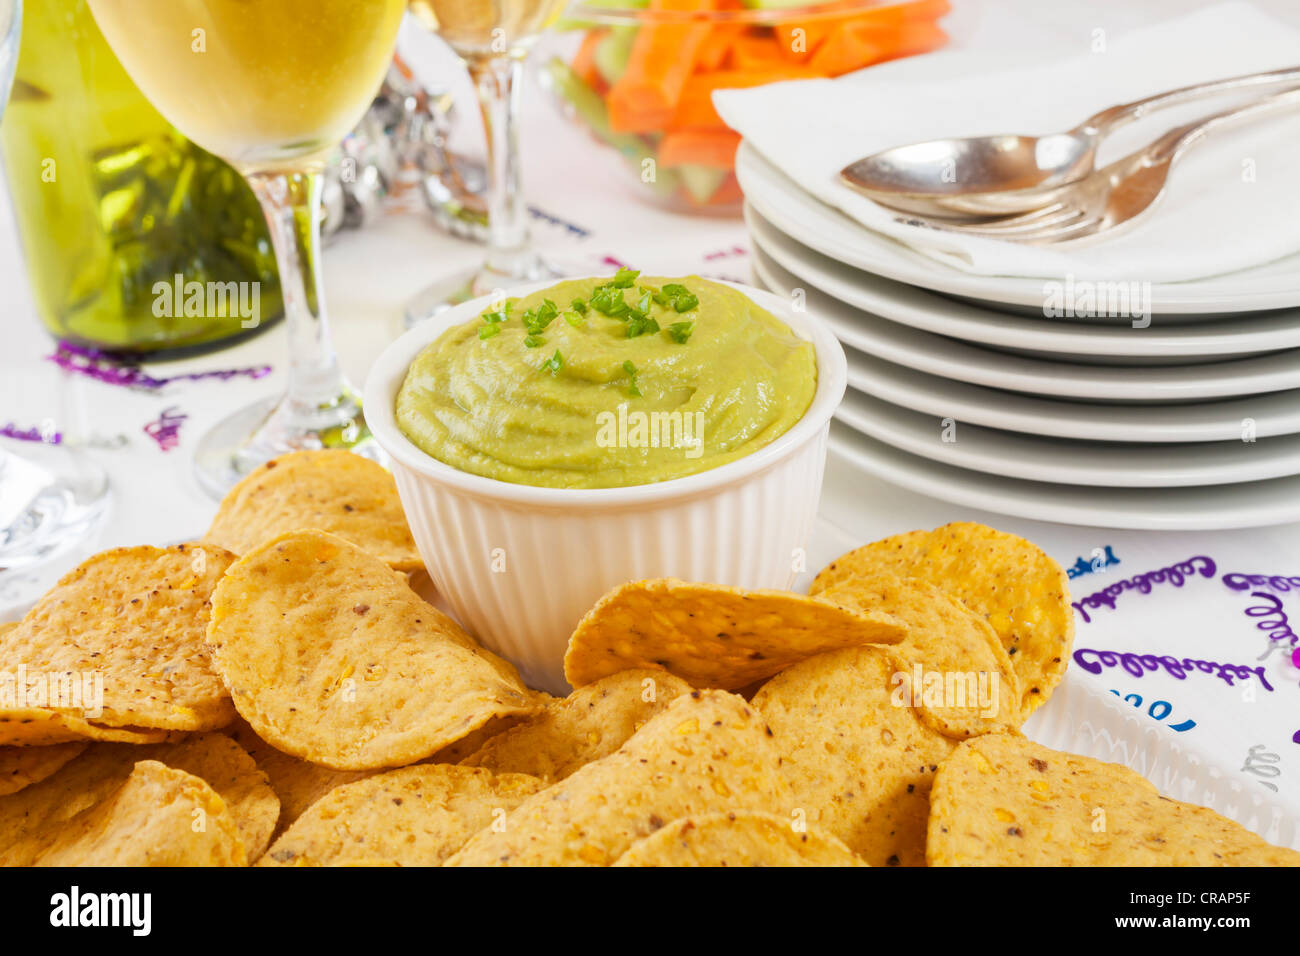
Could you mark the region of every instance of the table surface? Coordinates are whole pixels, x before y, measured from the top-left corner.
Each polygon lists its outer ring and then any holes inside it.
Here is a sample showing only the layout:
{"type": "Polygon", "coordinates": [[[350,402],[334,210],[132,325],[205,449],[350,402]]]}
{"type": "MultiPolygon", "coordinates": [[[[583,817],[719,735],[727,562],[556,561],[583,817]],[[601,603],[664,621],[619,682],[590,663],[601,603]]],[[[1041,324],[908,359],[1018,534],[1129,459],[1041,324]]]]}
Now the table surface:
{"type": "MultiPolygon", "coordinates": [[[[1047,746],[1129,764],[1172,796],[1219,809],[1277,843],[1300,847],[1300,791],[1292,783],[1300,742],[1296,703],[1300,685],[1300,637],[1286,613],[1300,619],[1300,525],[1217,532],[1137,532],[1033,522],[943,503],[857,472],[832,456],[828,464],[819,522],[807,556],[810,574],[845,549],[898,532],[961,520],[981,521],[1033,539],[1069,569],[1076,617],[1074,660],[1050,702],[1026,723],[1025,732],[1047,746]]],[[[4,193],[0,189],[0,324],[6,335],[0,354],[0,419],[29,427],[49,418],[88,437],[111,482],[111,512],[93,535],[41,569],[0,573],[0,622],[18,616],[61,574],[86,555],[113,545],[174,542],[201,536],[216,508],[192,476],[194,441],[229,410],[283,390],[285,336],[278,327],[226,351],[149,368],[154,375],[272,365],[266,378],[178,383],[150,392],[65,376],[47,360],[53,345],[35,318],[4,193]],[[182,416],[177,446],[165,451],[144,430],[165,413],[182,416]]],[[[608,272],[610,257],[651,272],[749,278],[748,243],[741,221],[674,216],[638,203],[616,156],[592,148],[529,83],[524,118],[525,179],[537,216],[535,237],[544,252],[578,272],[608,272]]],[[[359,385],[378,352],[401,330],[402,305],[426,283],[477,263],[482,249],[439,232],[418,204],[395,202],[378,223],[332,241],[324,256],[327,296],[336,340],[346,371],[359,385]]],[[[954,0],[956,10],[946,22],[956,48],[1005,49],[1009,58],[1048,48],[1067,54],[1091,43],[1097,29],[1112,33],[1203,5],[1179,0],[954,0]]],[[[444,47],[408,25],[402,51],[430,77],[451,85],[460,105],[473,102],[468,83],[444,47]]],[[[1300,23],[1294,0],[1264,0],[1256,5],[1300,23]]],[[[468,150],[479,137],[471,121],[459,137],[468,150]]]]}
{"type": "MultiPolygon", "coordinates": [[[[92,438],[125,443],[94,452],[111,477],[112,510],[94,537],[44,571],[0,574],[0,621],[24,604],[84,554],[115,545],[174,541],[201,535],[216,507],[194,480],[189,466],[195,439],[228,410],[283,389],[284,335],[278,327],[226,351],[154,367],[164,374],[272,364],[273,374],[256,381],[206,382],[143,393],[60,376],[47,361],[52,344],[35,318],[6,196],[0,190],[0,300],[7,345],[0,353],[0,419],[33,425],[51,415],[75,413],[92,438]],[[165,452],[142,430],[166,410],[185,415],[178,446],[165,452]]],[[[613,153],[594,151],[585,137],[562,120],[530,77],[524,109],[525,174],[538,246],[569,268],[608,271],[607,257],[664,274],[693,273],[748,280],[748,240],[741,220],[676,216],[640,203],[613,153]],[[580,237],[564,224],[584,230],[580,237]]],[[[401,330],[401,307],[425,282],[477,262],[482,248],[439,232],[417,202],[397,202],[372,226],[334,238],[324,256],[327,302],[339,351],[348,374],[359,385],[375,355],[401,330]]],[[[811,559],[847,540],[865,540],[957,519],[984,521],[1031,537],[1065,563],[1108,544],[1172,553],[1220,545],[1242,552],[1294,553],[1299,526],[1206,534],[1116,532],[1025,521],[944,503],[863,475],[832,456],[823,495],[823,519],[844,531],[832,541],[823,530],[811,559]]],[[[1027,44],[1070,50],[1090,43],[1095,29],[1117,31],[1194,8],[1200,4],[1162,0],[1136,5],[1125,3],[954,0],[955,11],[946,23],[956,48],[1024,50],[1027,44]]],[[[403,52],[429,76],[453,87],[463,114],[472,113],[470,88],[445,48],[407,23],[402,40],[403,52]]],[[[1294,22],[1300,19],[1288,0],[1257,4],[1294,22]]],[[[471,148],[478,131],[472,122],[457,136],[471,148]]],[[[565,37],[544,40],[536,61],[565,37]]]]}

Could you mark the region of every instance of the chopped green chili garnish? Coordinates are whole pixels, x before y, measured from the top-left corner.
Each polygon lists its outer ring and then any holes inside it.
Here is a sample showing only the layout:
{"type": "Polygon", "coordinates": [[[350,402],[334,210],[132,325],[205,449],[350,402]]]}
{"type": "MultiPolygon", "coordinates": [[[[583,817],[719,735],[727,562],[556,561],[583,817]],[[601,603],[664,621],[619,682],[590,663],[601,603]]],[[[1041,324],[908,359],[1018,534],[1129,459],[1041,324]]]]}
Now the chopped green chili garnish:
{"type": "Polygon", "coordinates": [[[695,308],[699,305],[698,297],[684,286],[677,283],[669,283],[662,288],[661,293],[670,301],[666,303],[662,302],[660,304],[666,305],[670,303],[675,312],[679,313],[688,311],[695,308]]]}
{"type": "Polygon", "coordinates": [[[673,341],[679,344],[686,344],[693,331],[694,322],[688,321],[681,321],[670,324],[667,330],[673,341]]]}
{"type": "Polygon", "coordinates": [[[594,288],[590,301],[590,306],[602,314],[612,317],[619,317],[628,311],[629,307],[624,299],[622,291],[611,284],[607,284],[594,288]]]}
{"type": "Polygon", "coordinates": [[[637,370],[635,365],[629,359],[623,363],[622,367],[625,373],[629,376],[630,380],[628,391],[629,396],[640,397],[641,393],[636,382],[637,370]]]}
{"type": "Polygon", "coordinates": [[[530,335],[537,335],[544,331],[550,323],[558,314],[558,310],[554,302],[548,299],[537,309],[524,311],[521,320],[530,335]]]}
{"type": "MultiPolygon", "coordinates": [[[[537,308],[524,310],[519,317],[526,333],[524,343],[527,348],[539,348],[545,341],[542,335],[553,320],[561,315],[571,327],[582,328],[589,310],[624,323],[627,339],[667,331],[673,342],[686,344],[694,330],[694,321],[672,322],[665,330],[651,313],[655,305],[672,312],[683,313],[699,307],[699,298],[681,283],[667,283],[661,288],[635,284],[640,270],[620,268],[610,280],[594,287],[588,300],[577,297],[571,299],[571,309],[562,312],[554,301],[545,298],[537,308]],[[639,295],[634,306],[626,300],[625,291],[635,286],[639,295]]],[[[499,333],[501,324],[507,321],[518,299],[503,299],[497,308],[484,312],[480,317],[485,324],[479,331],[480,339],[489,339],[499,333]]],[[[629,394],[639,396],[635,367],[628,361],[623,367],[630,377],[629,394]]],[[[555,374],[563,365],[563,356],[557,351],[544,365],[555,374]]]]}
{"type": "Polygon", "coordinates": [[[629,313],[627,323],[626,338],[634,338],[646,334],[651,334],[660,330],[659,323],[654,318],[648,317],[639,311],[634,310],[629,313]]]}

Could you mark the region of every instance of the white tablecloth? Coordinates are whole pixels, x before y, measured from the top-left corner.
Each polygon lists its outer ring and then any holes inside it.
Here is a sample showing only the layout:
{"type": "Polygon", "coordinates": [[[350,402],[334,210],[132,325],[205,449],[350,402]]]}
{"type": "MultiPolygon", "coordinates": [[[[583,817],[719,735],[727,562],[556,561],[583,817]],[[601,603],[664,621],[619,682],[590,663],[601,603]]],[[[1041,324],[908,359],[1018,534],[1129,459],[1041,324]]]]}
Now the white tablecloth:
{"type": "MultiPolygon", "coordinates": [[[[1033,539],[1065,565],[1088,568],[1071,582],[1079,606],[1077,649],[1090,651],[1072,664],[1066,687],[1102,705],[1129,709],[1171,753],[1203,766],[1242,805],[1282,806],[1290,819],[1300,818],[1300,707],[1300,671],[1292,663],[1287,613],[1300,623],[1300,525],[1235,532],[1163,533],[1121,532],[1029,522],[946,504],[856,473],[832,457],[823,496],[823,522],[809,552],[813,568],[849,546],[893,533],[960,520],[983,521],[1033,539]],[[1223,671],[1176,664],[1183,659],[1260,670],[1256,676],[1226,680],[1223,671]],[[1216,572],[1156,573],[1199,556],[1211,559],[1216,572]],[[1256,584],[1232,574],[1262,575],[1256,584]]],[[[228,410],[283,389],[284,335],[278,328],[227,351],[156,367],[161,374],[272,364],[274,372],[259,380],[206,381],[142,393],[59,376],[46,361],[53,345],[35,317],[21,268],[6,199],[0,195],[0,401],[0,419],[35,425],[62,406],[78,409],[91,436],[126,444],[97,452],[112,480],[112,510],[94,538],[43,571],[0,573],[0,620],[10,619],[81,556],[114,545],[178,541],[202,534],[216,506],[199,489],[189,469],[194,440],[228,410]],[[143,429],[166,411],[184,415],[177,447],[164,451],[143,429]]],[[[562,122],[541,93],[530,86],[525,119],[526,176],[531,202],[544,214],[588,231],[585,239],[539,218],[535,237],[548,253],[597,269],[605,256],[662,274],[695,272],[745,281],[749,275],[747,238],[740,221],[677,217],[637,203],[615,156],[594,152],[585,137],[562,122]]],[[[401,305],[429,280],[477,261],[480,248],[436,232],[425,213],[407,208],[360,232],[344,234],[328,248],[324,262],[329,309],[344,367],[358,385],[380,349],[401,329],[401,305]]],[[[947,23],[956,47],[1006,48],[1010,54],[1027,44],[1087,45],[1095,28],[1115,31],[1196,5],[1183,2],[1126,3],[953,0],[957,9],[947,23]]],[[[449,72],[455,66],[425,38],[407,35],[415,60],[449,72]]],[[[1285,0],[1260,4],[1278,16],[1298,17],[1285,0]]],[[[456,82],[465,111],[471,102],[466,82],[456,82]]],[[[1208,783],[1184,795],[1204,800],[1208,783]]],[[[1296,834],[1288,828],[1272,835],[1290,842],[1296,834]]]]}

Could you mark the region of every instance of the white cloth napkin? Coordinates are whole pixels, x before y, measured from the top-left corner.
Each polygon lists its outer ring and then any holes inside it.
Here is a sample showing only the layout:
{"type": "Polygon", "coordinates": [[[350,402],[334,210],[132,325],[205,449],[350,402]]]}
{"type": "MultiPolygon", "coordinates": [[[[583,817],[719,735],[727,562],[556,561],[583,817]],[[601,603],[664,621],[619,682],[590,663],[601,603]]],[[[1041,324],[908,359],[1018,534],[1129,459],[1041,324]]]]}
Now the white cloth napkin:
{"type": "MultiPolygon", "coordinates": [[[[897,215],[839,183],[838,170],[853,160],[896,145],[945,137],[1009,132],[1038,135],[1068,129],[1099,109],[1176,87],[1212,79],[1300,64],[1300,32],[1247,4],[1234,1],[1111,37],[1080,26],[1078,42],[1068,49],[1028,49],[1013,62],[1005,51],[945,51],[874,67],[833,80],[800,81],[715,93],[715,103],[724,120],[770,161],[813,196],[845,212],[858,222],[950,267],[974,274],[1040,277],[1063,276],[1169,282],[1221,274],[1272,261],[1300,250],[1300,111],[1277,114],[1253,124],[1216,132],[1180,159],[1158,208],[1132,230],[1077,248],[1034,247],[944,233],[899,223],[897,215]]],[[[1242,100],[1224,96],[1190,107],[1158,113],[1120,132],[1099,158],[1104,163],[1150,141],[1172,126],[1234,105],[1242,100]]]]}

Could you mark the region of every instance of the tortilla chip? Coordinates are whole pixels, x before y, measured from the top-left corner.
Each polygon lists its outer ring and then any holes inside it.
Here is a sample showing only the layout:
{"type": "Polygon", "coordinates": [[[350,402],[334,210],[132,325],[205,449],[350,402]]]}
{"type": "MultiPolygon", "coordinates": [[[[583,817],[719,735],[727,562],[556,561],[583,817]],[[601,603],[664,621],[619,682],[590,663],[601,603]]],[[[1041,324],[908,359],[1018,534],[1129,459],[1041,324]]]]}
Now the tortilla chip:
{"type": "Polygon", "coordinates": [[[839,608],[792,592],[743,589],[662,578],[627,583],[605,594],[579,624],[571,638],[565,658],[565,674],[571,685],[581,686],[626,669],[637,668],[668,671],[699,687],[739,689],[818,653],[866,643],[896,644],[906,633],[901,624],[888,616],[839,608]]]}
{"type": "Polygon", "coordinates": [[[386,867],[400,867],[401,864],[391,861],[371,859],[363,859],[351,860],[352,859],[336,864],[329,864],[349,868],[386,867]]]}
{"type": "Polygon", "coordinates": [[[619,867],[852,867],[868,865],[852,854],[844,844],[832,837],[794,829],[791,820],[766,813],[740,812],[709,814],[677,820],[633,845],[613,865],[619,867]]]}
{"type": "Polygon", "coordinates": [[[923,866],[930,786],[937,766],[956,744],[921,721],[913,708],[897,701],[895,675],[906,667],[885,648],[861,646],[821,655],[798,664],[773,678],[754,696],[752,704],[769,726],[781,758],[781,773],[793,789],[796,808],[805,814],[808,828],[837,837],[871,866],[923,866]]]}
{"type": "Polygon", "coordinates": [[[0,800],[0,848],[28,839],[33,832],[54,828],[98,803],[123,784],[139,761],[152,760],[200,777],[220,795],[246,849],[247,859],[253,859],[267,847],[279,812],[279,801],[251,757],[233,740],[220,732],[188,736],[179,742],[145,746],[99,743],[88,746],[81,755],[44,780],[0,800]]]}
{"type": "Polygon", "coordinates": [[[120,781],[106,797],[70,820],[33,833],[20,845],[0,849],[0,865],[15,865],[15,858],[28,865],[57,867],[76,866],[245,866],[245,851],[236,827],[219,795],[202,779],[152,760],[138,763],[124,781],[120,781]]]}
{"type": "Polygon", "coordinates": [[[790,791],[778,773],[778,755],[758,714],[738,696],[720,691],[694,691],[677,699],[633,735],[621,749],[605,758],[582,767],[564,780],[526,800],[506,818],[503,828],[483,830],[447,861],[447,865],[475,866],[526,865],[608,865],[632,845],[674,819],[717,811],[760,810],[788,816],[792,805],[790,791]]]}
{"type": "Polygon", "coordinates": [[[190,736],[179,742],[132,748],[119,745],[113,748],[120,751],[134,751],[140,759],[156,760],[172,768],[190,773],[208,783],[222,799],[245,848],[247,861],[254,860],[263,853],[269,844],[279,816],[280,803],[265,774],[246,750],[223,732],[190,736]]]}
{"type": "Polygon", "coordinates": [[[140,740],[139,730],[196,731],[220,728],[234,717],[234,709],[220,677],[213,671],[203,639],[209,617],[211,592],[234,557],[220,548],[182,545],[168,548],[145,546],[115,549],[95,555],[64,576],[14,628],[0,634],[0,669],[16,675],[21,667],[26,672],[26,699],[6,700],[0,711],[0,744],[54,742],[94,735],[89,728],[123,728],[127,740],[140,740]],[[49,699],[50,684],[54,684],[62,700],[49,699]],[[95,687],[102,687],[102,711],[97,706],[95,687]]]}
{"type": "Polygon", "coordinates": [[[399,570],[415,570],[423,567],[405,516],[392,475],[378,463],[342,449],[296,451],[271,460],[255,469],[229,491],[203,540],[242,556],[266,541],[286,533],[311,528],[333,533],[399,570]]]}
{"type": "Polygon", "coordinates": [[[934,729],[956,739],[1017,729],[1021,724],[1019,683],[1006,650],[987,621],[941,590],[917,579],[904,579],[886,571],[855,577],[819,593],[817,597],[843,606],[889,613],[907,626],[908,636],[891,650],[908,665],[906,672],[910,699],[921,719],[934,729]]]}
{"type": "Polygon", "coordinates": [[[397,865],[438,866],[476,833],[501,821],[526,798],[539,791],[544,783],[534,777],[518,774],[495,774],[488,770],[443,764],[423,764],[382,773],[336,788],[309,808],[275,843],[258,864],[266,866],[314,866],[388,863],[397,865]]]}
{"type": "Polygon", "coordinates": [[[565,698],[551,700],[541,712],[487,741],[461,763],[465,765],[527,774],[553,782],[563,779],[581,767],[615,752],[646,722],[666,708],[676,698],[692,689],[684,680],[660,671],[625,670],[578,689],[565,698]]]}
{"type": "Polygon", "coordinates": [[[336,535],[310,530],[288,533],[257,548],[232,565],[215,592],[208,641],[214,664],[230,688],[236,708],[261,738],[283,752],[338,770],[362,770],[405,765],[432,755],[497,717],[533,714],[539,707],[512,667],[480,648],[450,619],[414,594],[404,575],[336,535]]]}
{"type": "MultiPolygon", "coordinates": [[[[527,718],[515,715],[505,717],[495,718],[465,737],[443,748],[422,762],[458,764],[479,750],[491,739],[518,725],[527,718]]],[[[545,692],[535,693],[535,701],[539,707],[543,707],[555,699],[545,692]]]]}
{"type": "Polygon", "coordinates": [[[42,709],[21,708],[0,711],[0,743],[21,747],[42,747],[71,742],[97,741],[135,743],[158,743],[169,739],[174,735],[167,730],[130,727],[111,728],[99,727],[79,718],[42,709]]]}
{"type": "Polygon", "coordinates": [[[883,571],[919,578],[952,595],[989,622],[1002,641],[1020,681],[1022,719],[1046,701],[1066,670],[1074,635],[1074,617],[1066,573],[1058,563],[1030,541],[980,524],[957,522],[929,531],[916,531],[893,536],[855,550],[831,563],[813,582],[810,593],[816,594],[858,576],[868,576],[883,571]]]}
{"type": "Polygon", "coordinates": [[[988,735],[963,742],[941,765],[932,790],[927,857],[930,865],[1093,866],[1300,866],[1300,852],[1273,846],[1240,825],[1208,809],[1163,797],[1148,780],[1124,766],[1048,749],[1019,735],[988,735]]]}
{"type": "MultiPolygon", "coordinates": [[[[376,771],[338,771],[306,761],[278,750],[261,739],[243,718],[238,718],[225,731],[249,753],[268,780],[271,788],[278,798],[280,807],[279,817],[271,839],[276,839],[315,802],[336,788],[371,776],[376,771]]],[[[249,854],[250,862],[256,861],[259,855],[249,854]]]]}
{"type": "Polygon", "coordinates": [[[0,796],[12,794],[49,777],[84,750],[87,744],[83,742],[75,742],[45,746],[23,747],[0,747],[0,796]]]}

